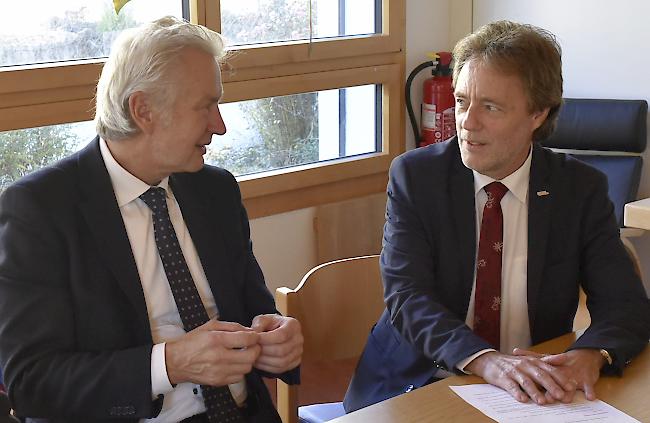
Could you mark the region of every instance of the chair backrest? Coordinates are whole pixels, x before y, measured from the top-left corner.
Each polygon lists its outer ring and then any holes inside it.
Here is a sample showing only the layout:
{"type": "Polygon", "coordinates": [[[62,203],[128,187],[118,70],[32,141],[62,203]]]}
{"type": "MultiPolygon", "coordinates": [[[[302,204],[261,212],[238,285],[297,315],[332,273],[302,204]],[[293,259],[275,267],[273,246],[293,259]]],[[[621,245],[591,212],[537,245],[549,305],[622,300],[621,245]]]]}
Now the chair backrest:
{"type": "Polygon", "coordinates": [[[542,141],[542,145],[555,149],[565,150],[573,156],[600,170],[607,175],[609,184],[609,195],[614,205],[619,226],[623,225],[624,204],[636,200],[641,174],[642,162],[641,153],[645,150],[647,141],[646,126],[648,106],[646,100],[578,99],[566,98],[560,112],[556,129],[550,137],[542,141]]]}
{"type": "Polygon", "coordinates": [[[304,402],[302,393],[313,381],[322,388],[329,385],[322,378],[330,375],[321,373],[336,373],[340,370],[350,374],[332,376],[345,381],[339,398],[315,398],[310,394],[308,402],[320,402],[341,401],[355,365],[363,350],[369,331],[384,310],[383,291],[379,268],[379,255],[372,255],[330,262],[316,267],[306,274],[296,289],[280,288],[276,289],[276,306],[281,313],[298,319],[301,323],[304,339],[304,347],[301,380],[301,387],[289,386],[278,380],[277,384],[278,400],[278,410],[285,423],[297,421],[297,405],[304,402]],[[319,369],[318,380],[311,380],[314,376],[311,372],[315,367],[319,369]],[[346,364],[328,366],[323,363],[337,362],[346,364]]]}

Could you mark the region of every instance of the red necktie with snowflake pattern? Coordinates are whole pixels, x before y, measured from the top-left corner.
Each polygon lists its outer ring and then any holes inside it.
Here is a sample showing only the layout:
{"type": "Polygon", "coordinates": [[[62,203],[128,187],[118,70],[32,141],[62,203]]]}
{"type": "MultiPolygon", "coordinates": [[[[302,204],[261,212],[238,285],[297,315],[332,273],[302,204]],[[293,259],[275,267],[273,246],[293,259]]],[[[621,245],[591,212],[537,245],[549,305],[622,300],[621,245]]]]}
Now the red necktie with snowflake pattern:
{"type": "Polygon", "coordinates": [[[484,187],[488,199],[484,207],[481,225],[477,264],[475,296],[474,332],[492,344],[497,350],[500,346],[501,283],[503,240],[503,216],[500,202],[509,189],[499,182],[493,182],[484,187]]]}

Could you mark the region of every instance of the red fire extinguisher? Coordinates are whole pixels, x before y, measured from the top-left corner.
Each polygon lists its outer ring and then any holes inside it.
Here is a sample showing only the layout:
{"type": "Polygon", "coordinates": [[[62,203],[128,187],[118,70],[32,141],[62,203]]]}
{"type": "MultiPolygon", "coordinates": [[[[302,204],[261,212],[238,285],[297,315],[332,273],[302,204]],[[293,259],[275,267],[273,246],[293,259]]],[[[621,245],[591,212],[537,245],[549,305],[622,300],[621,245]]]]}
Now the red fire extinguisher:
{"type": "Polygon", "coordinates": [[[440,52],[433,55],[434,61],[425,62],[417,66],[411,73],[407,79],[406,88],[406,104],[417,145],[422,146],[446,140],[456,135],[454,110],[455,100],[453,94],[451,71],[451,52],[440,52]],[[418,128],[411,102],[410,87],[413,79],[419,72],[428,67],[433,67],[432,76],[423,82],[423,99],[421,107],[421,132],[418,128]]]}

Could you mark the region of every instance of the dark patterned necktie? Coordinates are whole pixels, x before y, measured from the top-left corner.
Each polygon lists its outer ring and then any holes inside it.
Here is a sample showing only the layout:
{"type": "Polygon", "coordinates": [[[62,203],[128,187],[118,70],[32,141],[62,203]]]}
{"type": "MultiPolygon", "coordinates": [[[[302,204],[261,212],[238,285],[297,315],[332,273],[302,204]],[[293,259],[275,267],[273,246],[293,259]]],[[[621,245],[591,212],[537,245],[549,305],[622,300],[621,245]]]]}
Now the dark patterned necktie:
{"type": "MultiPolygon", "coordinates": [[[[152,214],[155,240],[165,272],[186,333],[207,322],[209,318],[190,273],[168,213],[165,195],[165,189],[158,187],[152,187],[140,196],[151,210],[152,214]]],[[[245,422],[227,386],[216,387],[201,385],[208,418],[211,423],[222,422],[245,422]]]]}
{"type": "Polygon", "coordinates": [[[481,225],[477,264],[475,296],[474,332],[492,344],[496,349],[500,349],[500,326],[502,255],[503,247],[503,216],[500,202],[509,189],[499,182],[493,182],[484,187],[487,194],[487,201],[484,207],[481,225]]]}

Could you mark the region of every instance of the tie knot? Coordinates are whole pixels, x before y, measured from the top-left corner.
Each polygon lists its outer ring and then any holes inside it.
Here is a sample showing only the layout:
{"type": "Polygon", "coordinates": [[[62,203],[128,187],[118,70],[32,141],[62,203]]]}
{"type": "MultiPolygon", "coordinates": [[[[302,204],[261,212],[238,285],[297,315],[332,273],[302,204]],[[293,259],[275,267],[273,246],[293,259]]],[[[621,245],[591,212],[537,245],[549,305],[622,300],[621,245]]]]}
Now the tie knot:
{"type": "Polygon", "coordinates": [[[159,206],[164,207],[166,206],[165,196],[165,189],[160,187],[150,187],[147,191],[140,195],[140,197],[151,210],[155,212],[159,206]]]}
{"type": "Polygon", "coordinates": [[[504,184],[495,181],[491,183],[484,187],[484,189],[487,194],[489,199],[492,201],[499,203],[503,197],[508,191],[508,188],[504,184]]]}

